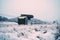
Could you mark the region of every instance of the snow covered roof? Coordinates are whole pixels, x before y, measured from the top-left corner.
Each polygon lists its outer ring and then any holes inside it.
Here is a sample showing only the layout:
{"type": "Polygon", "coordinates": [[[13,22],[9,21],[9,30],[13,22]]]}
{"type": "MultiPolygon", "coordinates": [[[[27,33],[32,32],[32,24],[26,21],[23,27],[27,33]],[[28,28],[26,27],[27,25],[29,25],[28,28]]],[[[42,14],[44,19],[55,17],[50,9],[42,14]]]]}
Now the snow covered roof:
{"type": "Polygon", "coordinates": [[[21,19],[28,18],[26,16],[22,16],[18,17],[21,19]]]}

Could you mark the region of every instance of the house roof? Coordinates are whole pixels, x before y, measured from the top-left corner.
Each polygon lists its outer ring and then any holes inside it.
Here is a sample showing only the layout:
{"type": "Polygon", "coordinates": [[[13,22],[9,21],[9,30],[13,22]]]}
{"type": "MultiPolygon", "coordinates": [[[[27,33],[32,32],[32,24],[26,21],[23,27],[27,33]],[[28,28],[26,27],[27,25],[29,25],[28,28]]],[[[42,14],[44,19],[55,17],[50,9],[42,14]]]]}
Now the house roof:
{"type": "Polygon", "coordinates": [[[18,18],[22,19],[26,18],[26,16],[21,16],[18,18]]]}

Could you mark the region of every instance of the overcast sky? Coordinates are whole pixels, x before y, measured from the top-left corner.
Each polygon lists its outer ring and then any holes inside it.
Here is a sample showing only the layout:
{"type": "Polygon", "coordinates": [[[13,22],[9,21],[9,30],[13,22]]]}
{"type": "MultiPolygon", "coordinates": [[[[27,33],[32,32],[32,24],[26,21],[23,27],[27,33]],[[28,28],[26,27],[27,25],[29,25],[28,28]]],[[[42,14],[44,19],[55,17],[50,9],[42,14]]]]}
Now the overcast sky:
{"type": "Polygon", "coordinates": [[[36,18],[43,20],[50,21],[55,20],[60,18],[60,0],[0,0],[0,15],[11,17],[15,17],[20,15],[21,14],[25,14],[23,13],[28,14],[33,14],[35,17],[36,18]]]}

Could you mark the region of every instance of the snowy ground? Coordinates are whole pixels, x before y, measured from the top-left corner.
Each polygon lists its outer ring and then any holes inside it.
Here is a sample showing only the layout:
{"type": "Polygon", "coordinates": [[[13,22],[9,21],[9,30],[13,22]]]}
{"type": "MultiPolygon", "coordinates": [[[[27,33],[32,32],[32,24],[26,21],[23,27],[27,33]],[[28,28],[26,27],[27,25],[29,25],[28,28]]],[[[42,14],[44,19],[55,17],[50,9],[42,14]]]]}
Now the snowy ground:
{"type": "Polygon", "coordinates": [[[17,23],[5,22],[0,22],[0,40],[60,40],[60,38],[58,38],[59,34],[60,36],[57,24],[53,24],[47,25],[48,24],[43,25],[45,24],[41,25],[35,25],[37,24],[33,25],[18,25],[17,23]],[[58,36],[57,37],[57,35],[58,35],[58,36]]]}

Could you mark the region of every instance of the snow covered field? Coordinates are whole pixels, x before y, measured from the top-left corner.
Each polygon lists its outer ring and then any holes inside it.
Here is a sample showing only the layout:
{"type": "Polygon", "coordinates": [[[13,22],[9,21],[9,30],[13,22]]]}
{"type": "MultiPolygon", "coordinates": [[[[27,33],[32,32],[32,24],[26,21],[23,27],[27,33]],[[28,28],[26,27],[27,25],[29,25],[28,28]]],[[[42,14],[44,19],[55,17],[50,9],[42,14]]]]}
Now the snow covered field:
{"type": "Polygon", "coordinates": [[[51,24],[49,25],[45,24],[46,25],[42,24],[38,25],[40,24],[35,25],[37,24],[31,25],[18,25],[17,23],[9,22],[0,22],[0,40],[60,40],[60,38],[58,37],[60,34],[59,35],[59,30],[57,24],[51,24]]]}

